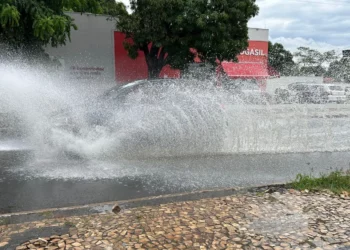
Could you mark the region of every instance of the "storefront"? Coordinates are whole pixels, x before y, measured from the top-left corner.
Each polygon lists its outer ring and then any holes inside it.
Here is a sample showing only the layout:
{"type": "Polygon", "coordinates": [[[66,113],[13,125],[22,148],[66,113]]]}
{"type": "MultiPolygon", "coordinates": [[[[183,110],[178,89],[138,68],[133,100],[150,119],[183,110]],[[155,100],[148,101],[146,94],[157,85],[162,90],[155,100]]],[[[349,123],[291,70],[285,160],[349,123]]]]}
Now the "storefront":
{"type": "MultiPolygon", "coordinates": [[[[231,78],[253,78],[258,80],[262,86],[266,86],[266,80],[269,76],[268,71],[267,59],[268,51],[268,30],[264,29],[249,29],[249,47],[238,56],[238,63],[224,61],[221,64],[223,70],[222,72],[231,78]]],[[[133,59],[129,58],[123,46],[124,34],[116,31],[114,34],[114,43],[115,49],[114,53],[115,59],[115,75],[117,83],[123,83],[135,80],[147,78],[147,67],[143,52],[140,51],[137,59],[133,59]]],[[[165,66],[161,72],[160,77],[176,78],[180,77],[180,71],[171,69],[169,66],[165,66]]]]}
{"type": "MultiPolygon", "coordinates": [[[[47,52],[61,61],[64,75],[75,82],[85,84],[103,84],[107,82],[110,84],[117,82],[119,84],[124,84],[131,81],[141,79],[146,79],[148,75],[146,62],[142,51],[139,52],[139,57],[135,60],[130,58],[123,46],[124,34],[115,30],[116,29],[115,22],[108,20],[108,16],[76,13],[67,13],[73,18],[79,29],[72,31],[71,38],[71,42],[65,46],[57,48],[47,48],[47,52]]],[[[238,63],[230,62],[222,62],[223,72],[229,77],[233,79],[252,78],[259,80],[263,88],[269,75],[267,62],[268,48],[268,29],[257,29],[249,28],[249,47],[238,56],[238,63]]],[[[180,78],[180,71],[172,69],[165,65],[159,77],[176,78],[180,78]]]]}

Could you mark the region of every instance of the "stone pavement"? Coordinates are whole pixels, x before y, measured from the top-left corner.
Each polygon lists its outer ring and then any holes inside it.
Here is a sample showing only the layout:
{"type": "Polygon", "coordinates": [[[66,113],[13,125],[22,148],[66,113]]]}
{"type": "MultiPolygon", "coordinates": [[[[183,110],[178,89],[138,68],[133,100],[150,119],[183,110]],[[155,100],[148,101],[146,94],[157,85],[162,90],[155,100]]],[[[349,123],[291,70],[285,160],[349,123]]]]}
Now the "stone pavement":
{"type": "Polygon", "coordinates": [[[232,196],[166,204],[156,206],[142,207],[122,210],[116,214],[111,213],[51,219],[15,225],[0,225],[0,249],[115,249],[276,249],[350,249],[350,200],[325,193],[319,194],[303,193],[293,190],[283,190],[271,193],[267,192],[239,194],[232,196]],[[44,230],[33,238],[14,244],[13,240],[17,235],[40,229],[44,230]],[[63,232],[59,235],[45,235],[46,228],[63,228],[67,227],[67,232],[63,232]]]}

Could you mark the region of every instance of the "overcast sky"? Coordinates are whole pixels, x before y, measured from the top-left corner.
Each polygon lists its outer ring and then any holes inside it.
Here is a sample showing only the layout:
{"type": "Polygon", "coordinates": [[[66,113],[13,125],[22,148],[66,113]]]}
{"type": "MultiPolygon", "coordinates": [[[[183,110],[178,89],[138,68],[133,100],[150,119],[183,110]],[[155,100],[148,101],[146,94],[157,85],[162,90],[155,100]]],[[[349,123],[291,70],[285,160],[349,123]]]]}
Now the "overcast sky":
{"type": "MultiPolygon", "coordinates": [[[[249,21],[249,27],[260,28],[265,28],[269,29],[270,39],[273,42],[280,42],[287,48],[293,51],[300,46],[306,46],[325,51],[335,49],[339,51],[343,48],[350,48],[350,18],[348,18],[350,14],[350,0],[257,0],[260,10],[258,16],[249,21]]],[[[129,0],[118,0],[123,2],[128,6],[129,0]]]]}

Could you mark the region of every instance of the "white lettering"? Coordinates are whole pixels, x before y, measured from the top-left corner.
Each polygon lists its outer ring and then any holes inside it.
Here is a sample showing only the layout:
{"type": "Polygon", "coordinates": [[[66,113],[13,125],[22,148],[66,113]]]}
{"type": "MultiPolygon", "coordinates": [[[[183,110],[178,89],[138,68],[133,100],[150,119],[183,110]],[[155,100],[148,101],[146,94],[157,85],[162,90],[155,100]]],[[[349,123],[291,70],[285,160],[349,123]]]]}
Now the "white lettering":
{"type": "Polygon", "coordinates": [[[265,55],[263,51],[264,50],[258,49],[249,49],[245,50],[240,53],[241,55],[256,56],[263,56],[265,55]]]}

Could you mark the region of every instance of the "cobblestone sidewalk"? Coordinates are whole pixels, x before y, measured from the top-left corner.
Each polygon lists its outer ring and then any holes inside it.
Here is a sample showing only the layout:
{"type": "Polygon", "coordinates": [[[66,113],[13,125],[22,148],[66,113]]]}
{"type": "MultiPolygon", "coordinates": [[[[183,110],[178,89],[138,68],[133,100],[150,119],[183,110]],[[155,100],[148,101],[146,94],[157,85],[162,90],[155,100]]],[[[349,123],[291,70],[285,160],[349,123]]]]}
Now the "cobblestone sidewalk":
{"type": "Polygon", "coordinates": [[[197,201],[173,203],[150,207],[145,207],[122,210],[117,214],[107,214],[53,219],[17,225],[6,225],[0,226],[0,249],[7,249],[13,237],[17,234],[36,229],[48,227],[69,227],[69,233],[47,237],[40,236],[25,242],[18,242],[18,246],[13,249],[111,249],[276,249],[350,249],[350,199],[335,197],[329,194],[313,194],[301,193],[290,189],[281,193],[258,193],[242,194],[221,198],[205,199],[197,201]]]}

